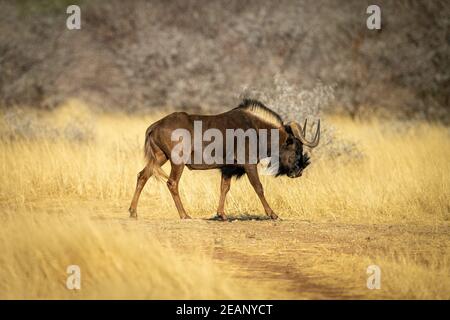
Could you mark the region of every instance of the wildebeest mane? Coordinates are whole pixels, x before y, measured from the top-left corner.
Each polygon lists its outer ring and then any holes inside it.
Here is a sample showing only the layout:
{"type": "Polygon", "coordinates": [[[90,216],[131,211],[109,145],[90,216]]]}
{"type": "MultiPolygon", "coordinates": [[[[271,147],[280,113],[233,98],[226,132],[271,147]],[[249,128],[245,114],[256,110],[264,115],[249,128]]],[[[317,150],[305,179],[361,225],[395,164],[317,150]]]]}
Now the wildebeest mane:
{"type": "Polygon", "coordinates": [[[251,113],[261,119],[278,127],[283,125],[283,121],[281,117],[275,112],[264,105],[264,104],[257,100],[251,99],[244,99],[239,105],[236,109],[242,109],[246,111],[251,113]]]}

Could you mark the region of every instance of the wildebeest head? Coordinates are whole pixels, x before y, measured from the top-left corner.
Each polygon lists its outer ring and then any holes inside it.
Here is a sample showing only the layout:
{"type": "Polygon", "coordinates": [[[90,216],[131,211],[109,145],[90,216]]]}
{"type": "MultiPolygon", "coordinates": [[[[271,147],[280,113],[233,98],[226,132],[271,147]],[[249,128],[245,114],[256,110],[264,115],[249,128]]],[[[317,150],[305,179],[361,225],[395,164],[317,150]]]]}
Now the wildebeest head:
{"type": "Polygon", "coordinates": [[[310,163],[310,159],[308,154],[303,152],[303,145],[313,148],[318,145],[320,137],[320,119],[318,122],[314,140],[311,142],[305,138],[307,121],[306,119],[303,128],[296,122],[291,122],[286,125],[285,128],[289,136],[280,148],[279,158],[279,170],[277,175],[286,175],[291,178],[296,178],[301,176],[303,171],[310,163]]]}

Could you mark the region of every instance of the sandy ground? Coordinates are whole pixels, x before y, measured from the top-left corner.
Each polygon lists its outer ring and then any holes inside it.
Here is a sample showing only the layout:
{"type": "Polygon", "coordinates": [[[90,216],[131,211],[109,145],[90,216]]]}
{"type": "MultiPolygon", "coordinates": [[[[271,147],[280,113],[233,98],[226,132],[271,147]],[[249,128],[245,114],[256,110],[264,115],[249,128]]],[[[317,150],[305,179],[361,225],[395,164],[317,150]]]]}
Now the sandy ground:
{"type": "Polygon", "coordinates": [[[371,263],[383,266],[384,259],[377,260],[377,256],[395,258],[396,254],[421,257],[426,256],[428,248],[433,251],[440,247],[444,255],[448,253],[450,226],[380,225],[365,225],[334,223],[315,223],[299,219],[267,220],[262,216],[241,216],[232,218],[227,222],[217,221],[208,217],[189,220],[167,219],[152,219],[141,216],[138,220],[120,219],[121,223],[132,229],[145,229],[160,239],[164,239],[175,249],[183,251],[195,249],[213,257],[214,261],[221,266],[225,274],[230,275],[242,285],[251,288],[261,288],[261,295],[254,298],[298,299],[407,298],[409,293],[387,290],[368,290],[366,284],[367,278],[366,269],[371,263]]]}

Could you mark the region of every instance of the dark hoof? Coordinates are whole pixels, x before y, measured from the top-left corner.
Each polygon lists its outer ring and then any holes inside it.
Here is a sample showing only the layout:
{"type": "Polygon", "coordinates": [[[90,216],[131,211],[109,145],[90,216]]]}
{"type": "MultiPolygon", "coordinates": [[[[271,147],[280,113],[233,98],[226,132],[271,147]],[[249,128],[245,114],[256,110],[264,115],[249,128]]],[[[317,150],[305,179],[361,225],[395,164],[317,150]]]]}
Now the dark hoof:
{"type": "Polygon", "coordinates": [[[274,213],[273,212],[270,216],[271,219],[273,220],[277,220],[278,218],[278,216],[274,213]]]}
{"type": "Polygon", "coordinates": [[[217,219],[221,221],[228,221],[228,219],[226,215],[224,214],[217,214],[217,219]]]}

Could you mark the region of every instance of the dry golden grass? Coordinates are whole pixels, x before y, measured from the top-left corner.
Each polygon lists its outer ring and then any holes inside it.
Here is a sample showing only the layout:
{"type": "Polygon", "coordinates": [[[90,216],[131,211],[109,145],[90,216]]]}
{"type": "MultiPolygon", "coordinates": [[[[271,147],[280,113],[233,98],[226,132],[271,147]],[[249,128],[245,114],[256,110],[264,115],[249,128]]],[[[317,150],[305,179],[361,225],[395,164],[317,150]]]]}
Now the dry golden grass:
{"type": "Polygon", "coordinates": [[[130,299],[204,299],[215,297],[226,299],[241,294],[238,288],[228,279],[223,277],[218,269],[200,253],[181,256],[168,247],[163,245],[148,233],[140,232],[133,232],[133,228],[114,223],[92,221],[84,217],[67,214],[62,217],[40,212],[39,214],[9,213],[2,217],[1,248],[0,290],[2,299],[130,299]],[[67,274],[66,270],[69,265],[78,265],[81,270],[82,290],[67,290],[66,285],[67,274]]]}
{"type": "MultiPolygon", "coordinates": [[[[95,114],[76,102],[71,102],[56,111],[40,115],[42,121],[53,127],[62,126],[81,113],[85,120],[95,124],[94,139],[85,143],[63,139],[3,139],[0,143],[0,209],[2,214],[0,228],[0,298],[303,298],[299,292],[284,293],[261,281],[254,283],[236,280],[235,274],[221,270],[209,247],[196,251],[195,232],[200,238],[221,232],[222,224],[216,224],[204,234],[204,220],[196,220],[180,225],[192,229],[193,237],[177,243],[178,215],[166,185],[151,179],[144,190],[138,209],[140,221],[127,221],[127,209],[134,189],[136,174],[144,166],[142,149],[145,129],[159,116],[141,117],[119,114],[95,114]],[[83,269],[82,291],[74,292],[65,289],[66,269],[68,264],[78,264],[83,269]],[[146,226],[157,220],[167,221],[167,236],[150,234],[146,226]]],[[[422,122],[407,130],[393,128],[374,119],[366,122],[355,122],[342,118],[330,118],[331,122],[346,136],[358,141],[366,156],[361,160],[342,163],[329,160],[314,160],[301,179],[262,177],[263,183],[271,207],[285,220],[343,224],[420,226],[448,230],[450,215],[450,136],[447,128],[422,122]]],[[[372,248],[372,253],[365,252],[356,242],[354,251],[329,246],[326,238],[319,239],[313,260],[298,261],[299,268],[303,265],[306,274],[317,274],[317,284],[339,287],[339,283],[358,283],[347,288],[350,296],[375,298],[398,297],[427,298],[450,298],[449,236],[417,238],[426,242],[424,252],[418,258],[413,235],[406,234],[390,244],[389,237],[372,248]],[[373,261],[383,264],[388,280],[382,293],[369,293],[365,287],[365,267],[373,261]]],[[[218,202],[220,177],[217,171],[185,171],[180,186],[181,197],[189,214],[196,219],[213,216],[218,202]]],[[[225,210],[229,215],[256,214],[263,215],[262,208],[247,179],[232,183],[225,210]]],[[[248,249],[245,242],[235,244],[235,248],[248,249]]],[[[2,122],[0,129],[3,133],[11,129],[2,122]]],[[[297,240],[279,237],[280,242],[297,240]]],[[[261,221],[266,226],[270,236],[270,224],[261,221]]]]}

